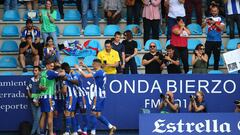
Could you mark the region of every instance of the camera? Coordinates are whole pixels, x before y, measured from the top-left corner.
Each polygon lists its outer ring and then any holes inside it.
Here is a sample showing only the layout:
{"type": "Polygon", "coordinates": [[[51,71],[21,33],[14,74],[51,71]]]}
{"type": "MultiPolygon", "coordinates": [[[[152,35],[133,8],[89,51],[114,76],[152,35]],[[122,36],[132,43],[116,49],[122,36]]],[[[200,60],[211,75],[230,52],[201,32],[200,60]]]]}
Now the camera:
{"type": "Polygon", "coordinates": [[[160,98],[163,99],[169,99],[169,96],[168,95],[160,94],[160,98]]]}
{"type": "Polygon", "coordinates": [[[159,52],[159,56],[158,54],[160,60],[162,60],[160,61],[164,60],[165,56],[166,55],[162,54],[162,52],[159,52]]]}
{"type": "Polygon", "coordinates": [[[190,99],[191,101],[195,101],[196,100],[196,96],[194,95],[190,95],[190,99]]]}

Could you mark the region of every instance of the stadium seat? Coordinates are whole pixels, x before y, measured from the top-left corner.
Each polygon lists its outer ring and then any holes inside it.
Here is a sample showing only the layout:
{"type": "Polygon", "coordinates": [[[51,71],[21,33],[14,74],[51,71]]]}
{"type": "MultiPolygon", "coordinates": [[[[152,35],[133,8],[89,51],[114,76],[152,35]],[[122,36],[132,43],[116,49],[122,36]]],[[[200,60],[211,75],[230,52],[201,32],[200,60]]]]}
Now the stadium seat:
{"type": "Polygon", "coordinates": [[[16,68],[17,66],[17,60],[12,56],[2,56],[0,59],[0,68],[16,68]]]}
{"type": "Polygon", "coordinates": [[[193,24],[190,24],[186,27],[190,30],[191,34],[192,35],[202,35],[203,34],[202,29],[200,25],[195,23],[191,23],[193,24]]]}
{"type": "Polygon", "coordinates": [[[168,47],[166,46],[170,45],[170,40],[167,40],[166,43],[165,47],[168,47]]]}
{"type": "Polygon", "coordinates": [[[19,32],[17,26],[13,25],[5,25],[7,26],[3,26],[2,31],[2,36],[5,37],[19,36],[19,32]]]}
{"type": "Polygon", "coordinates": [[[3,17],[3,21],[20,21],[20,16],[17,10],[7,10],[6,12],[5,10],[3,17]]]}
{"type": "Polygon", "coordinates": [[[84,64],[89,67],[92,67],[93,60],[97,58],[96,56],[86,56],[83,61],[84,64]]]}
{"type": "Polygon", "coordinates": [[[192,74],[192,70],[190,70],[186,73],[188,74],[192,74]]]}
{"type": "Polygon", "coordinates": [[[90,24],[92,25],[87,25],[84,31],[84,36],[100,36],[101,35],[100,28],[99,26],[95,25],[94,25],[90,24]]]}
{"type": "MultiPolygon", "coordinates": [[[[214,58],[212,54],[209,60],[209,65],[212,66],[214,65],[214,58]]],[[[224,62],[223,57],[220,56],[219,65],[220,66],[224,66],[224,62]]]]}
{"type": "Polygon", "coordinates": [[[139,25],[133,24],[129,24],[131,25],[127,25],[125,29],[125,30],[129,30],[132,31],[133,35],[136,36],[141,36],[142,35],[142,31],[139,25]]]}
{"type": "Polygon", "coordinates": [[[207,73],[210,74],[224,74],[223,71],[219,70],[211,70],[207,73]]]}
{"type": "Polygon", "coordinates": [[[59,10],[57,10],[57,14],[56,21],[60,21],[61,20],[61,16],[59,12],[59,10]]]}
{"type": "Polygon", "coordinates": [[[228,51],[235,50],[237,48],[237,44],[240,43],[240,39],[239,38],[237,39],[230,39],[227,44],[227,49],[228,51]]]}
{"type": "MultiPolygon", "coordinates": [[[[87,20],[89,21],[93,21],[93,19],[94,19],[92,10],[88,10],[87,13],[87,20]]],[[[101,18],[98,19],[101,20],[101,18]]],[[[98,16],[99,16],[99,15],[98,14],[98,16]]]]}
{"type": "Polygon", "coordinates": [[[66,27],[65,25],[63,32],[63,36],[80,36],[80,28],[78,26],[74,25],[67,25],[66,27]]]}
{"type": "MultiPolygon", "coordinates": [[[[234,34],[237,35],[238,34],[238,30],[236,22],[234,25],[234,34]]],[[[230,35],[230,31],[229,24],[226,29],[227,36],[228,35],[230,35]]]]}
{"type": "MultiPolygon", "coordinates": [[[[39,21],[38,12],[39,11],[31,11],[36,13],[36,17],[32,18],[30,18],[34,21],[39,21]]],[[[28,16],[29,11],[25,11],[23,19],[26,21],[29,17],[28,16]]]]}
{"type": "Polygon", "coordinates": [[[192,64],[192,54],[189,54],[188,57],[188,63],[190,67],[192,64]]]}
{"type": "Polygon", "coordinates": [[[12,76],[17,75],[13,72],[8,71],[0,73],[1,76],[12,76]]]}
{"type": "Polygon", "coordinates": [[[75,64],[79,64],[78,59],[76,56],[66,56],[63,58],[63,62],[69,63],[68,64],[72,67],[74,67],[75,64]]]}
{"type": "Polygon", "coordinates": [[[120,26],[118,25],[107,25],[104,30],[104,36],[114,36],[115,32],[120,31],[120,26]]]}
{"type": "Polygon", "coordinates": [[[140,57],[136,56],[135,55],[135,59],[137,66],[137,67],[141,67],[141,61],[140,57]]]}
{"type": "Polygon", "coordinates": [[[4,40],[6,41],[3,41],[0,51],[3,52],[18,52],[19,50],[18,46],[16,42],[17,41],[8,40],[4,40]]]}
{"type": "Polygon", "coordinates": [[[20,75],[29,76],[33,76],[33,72],[24,72],[20,75]]]}
{"type": "Polygon", "coordinates": [[[100,43],[98,40],[94,40],[94,39],[93,40],[90,40],[89,44],[88,45],[86,48],[88,48],[88,49],[92,49],[93,51],[95,51],[94,53],[94,55],[97,55],[97,53],[102,50],[102,47],[100,43]],[[96,50],[96,51],[95,50],[96,50]]]}
{"type": "Polygon", "coordinates": [[[81,16],[78,10],[74,9],[76,10],[69,9],[71,10],[65,10],[64,13],[64,21],[80,21],[81,20],[81,16]]]}
{"type": "Polygon", "coordinates": [[[145,51],[149,51],[149,49],[150,43],[154,42],[156,44],[157,48],[157,49],[159,52],[162,48],[161,44],[159,40],[151,39],[149,40],[145,43],[144,51],[145,49],[145,51]]]}
{"type": "Polygon", "coordinates": [[[137,44],[137,48],[139,52],[140,51],[142,50],[142,45],[140,40],[136,40],[137,44]]]}
{"type": "Polygon", "coordinates": [[[191,51],[195,49],[195,48],[198,44],[202,44],[202,42],[200,40],[196,39],[188,39],[188,49],[191,51]]]}
{"type": "Polygon", "coordinates": [[[56,24],[56,33],[59,38],[60,35],[60,30],[58,26],[56,24]]]}

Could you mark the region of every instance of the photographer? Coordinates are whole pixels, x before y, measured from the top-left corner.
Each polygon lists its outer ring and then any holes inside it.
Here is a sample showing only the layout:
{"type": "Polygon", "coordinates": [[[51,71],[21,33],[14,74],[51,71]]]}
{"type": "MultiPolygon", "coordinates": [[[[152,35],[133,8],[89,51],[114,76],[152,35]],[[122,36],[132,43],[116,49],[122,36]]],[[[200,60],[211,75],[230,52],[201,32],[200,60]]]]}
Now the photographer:
{"type": "Polygon", "coordinates": [[[206,74],[208,70],[207,67],[208,58],[207,54],[204,53],[204,49],[205,49],[203,45],[202,44],[198,44],[195,49],[194,52],[194,54],[192,56],[192,63],[193,67],[192,72],[194,74],[204,74],[204,73],[206,74]]]}
{"type": "Polygon", "coordinates": [[[195,95],[191,95],[190,98],[189,111],[192,112],[202,113],[207,112],[206,103],[204,99],[204,93],[201,91],[197,91],[195,95]]]}
{"type": "Polygon", "coordinates": [[[162,113],[178,113],[179,111],[179,106],[178,104],[174,102],[174,96],[172,92],[171,91],[167,91],[165,95],[161,94],[160,97],[162,100],[161,105],[160,103],[159,108],[161,112],[162,113]]]}
{"type": "Polygon", "coordinates": [[[163,57],[162,53],[157,52],[157,48],[155,43],[153,42],[151,42],[149,48],[150,52],[145,54],[144,55],[142,61],[142,65],[145,66],[145,74],[161,74],[162,70],[161,64],[162,66],[163,62],[162,64],[163,57]]]}
{"type": "Polygon", "coordinates": [[[236,110],[234,111],[239,113],[240,111],[240,100],[237,100],[234,102],[236,107],[235,109],[236,110]]]}

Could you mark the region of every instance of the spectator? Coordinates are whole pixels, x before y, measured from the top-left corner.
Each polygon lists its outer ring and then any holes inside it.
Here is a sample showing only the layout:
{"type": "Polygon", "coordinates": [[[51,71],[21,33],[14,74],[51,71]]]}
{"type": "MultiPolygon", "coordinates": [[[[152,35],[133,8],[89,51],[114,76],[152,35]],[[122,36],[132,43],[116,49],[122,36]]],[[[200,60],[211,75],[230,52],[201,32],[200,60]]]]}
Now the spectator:
{"type": "Polygon", "coordinates": [[[165,95],[161,94],[160,96],[162,101],[159,106],[159,108],[162,114],[163,113],[178,113],[179,111],[179,107],[178,103],[174,101],[174,96],[172,92],[171,91],[167,91],[165,95]]]}
{"type": "Polygon", "coordinates": [[[192,23],[192,17],[193,7],[194,7],[197,19],[197,24],[201,25],[202,23],[202,0],[185,0],[186,16],[186,23],[187,25],[192,23]]]}
{"type": "Polygon", "coordinates": [[[240,5],[239,7],[240,3],[240,0],[225,0],[226,10],[227,24],[229,25],[230,33],[230,39],[231,39],[235,38],[234,33],[235,28],[235,24],[234,23],[238,24],[237,25],[239,37],[240,39],[240,5]]]}
{"type": "Polygon", "coordinates": [[[121,2],[120,0],[105,0],[104,5],[105,18],[107,18],[107,24],[115,24],[119,23],[119,22],[121,19],[121,11],[122,7],[121,2]]]}
{"type": "MultiPolygon", "coordinates": [[[[58,8],[60,15],[61,19],[64,19],[64,9],[63,4],[64,6],[64,0],[57,0],[58,8]]],[[[80,14],[82,14],[81,11],[81,0],[76,0],[76,5],[78,10],[80,14]]],[[[73,3],[73,0],[69,0],[72,1],[73,3]]]]}
{"type": "Polygon", "coordinates": [[[139,25],[140,23],[140,16],[142,5],[142,0],[125,0],[125,4],[127,8],[127,25],[131,24],[135,24],[139,25]]]}
{"type": "Polygon", "coordinates": [[[189,71],[188,56],[188,47],[187,49],[188,41],[188,36],[190,35],[190,31],[185,26],[185,24],[182,18],[181,17],[177,17],[177,23],[176,25],[172,27],[172,34],[170,42],[175,48],[176,53],[181,59],[182,60],[185,73],[187,73],[189,71]]]}
{"type": "Polygon", "coordinates": [[[42,37],[44,41],[45,45],[46,44],[46,40],[48,36],[49,36],[53,37],[54,41],[54,44],[57,49],[58,49],[57,42],[56,27],[55,23],[54,25],[57,15],[56,9],[55,11],[53,8],[53,4],[52,0],[46,0],[46,5],[45,9],[42,9],[39,14],[41,27],[42,37]]]}
{"type": "Polygon", "coordinates": [[[19,1],[15,0],[4,0],[4,12],[8,10],[16,10],[18,9],[17,5],[18,7],[17,2],[19,1]]]}
{"type": "Polygon", "coordinates": [[[129,74],[129,69],[131,70],[131,74],[137,74],[137,65],[135,60],[135,56],[136,56],[138,52],[137,49],[137,42],[133,40],[133,36],[131,31],[129,30],[128,30],[124,32],[125,40],[121,43],[124,45],[125,49],[125,63],[124,74],[129,74]]]}
{"type": "Polygon", "coordinates": [[[176,23],[177,25],[177,21],[176,19],[177,17],[181,17],[184,21],[184,18],[186,14],[185,15],[185,10],[184,6],[185,0],[165,0],[164,5],[169,9],[167,21],[167,40],[170,40],[171,38],[172,32],[172,28],[176,23]]]}
{"type": "Polygon", "coordinates": [[[91,2],[91,8],[93,12],[93,19],[94,17],[93,21],[95,25],[98,25],[99,18],[98,17],[98,0],[81,0],[82,8],[82,29],[84,30],[87,25],[87,13],[89,9],[89,2],[91,2]]]}
{"type": "Polygon", "coordinates": [[[32,35],[33,38],[32,39],[33,42],[36,46],[38,50],[38,55],[39,53],[40,60],[42,60],[43,50],[43,46],[44,45],[40,44],[40,30],[37,26],[33,26],[33,21],[31,19],[27,19],[26,22],[26,26],[24,26],[21,30],[21,42],[26,42],[25,38],[27,34],[28,35],[32,35]]]}
{"type": "Polygon", "coordinates": [[[28,71],[26,67],[26,65],[31,65],[38,66],[39,64],[39,58],[38,51],[36,46],[32,41],[32,35],[27,35],[25,38],[26,42],[22,42],[20,45],[19,52],[19,56],[18,58],[19,62],[23,69],[23,72],[27,72],[28,71]]]}
{"type": "Polygon", "coordinates": [[[195,95],[191,95],[190,98],[190,103],[188,108],[190,112],[194,112],[201,113],[207,112],[207,107],[204,97],[204,93],[201,91],[197,91],[195,95]]]}
{"type": "Polygon", "coordinates": [[[180,68],[180,64],[179,57],[176,55],[174,47],[175,46],[169,45],[166,47],[167,53],[164,57],[164,63],[163,67],[166,66],[167,68],[168,74],[177,74],[182,73],[180,68]]]}
{"type": "Polygon", "coordinates": [[[60,56],[59,52],[56,48],[53,43],[54,41],[54,39],[50,36],[48,36],[46,41],[45,48],[43,50],[43,61],[44,65],[45,65],[47,61],[51,61],[55,63],[55,65],[58,65],[60,62],[60,56]]]}
{"type": "Polygon", "coordinates": [[[105,43],[105,49],[99,52],[97,57],[99,58],[97,59],[100,59],[102,63],[103,69],[106,73],[107,74],[116,74],[117,72],[116,68],[119,66],[120,59],[119,56],[118,52],[111,48],[113,47],[111,45],[112,41],[110,40],[106,40],[105,43]]]}
{"type": "Polygon", "coordinates": [[[163,55],[161,53],[157,52],[157,48],[155,43],[153,42],[151,42],[149,48],[150,52],[145,54],[144,55],[142,61],[142,65],[145,66],[145,74],[161,74],[162,70],[162,65],[163,55]]]}
{"type": "Polygon", "coordinates": [[[222,42],[222,38],[221,36],[223,29],[224,31],[225,25],[221,17],[219,17],[219,10],[218,6],[213,5],[210,12],[211,12],[211,16],[207,18],[206,19],[202,26],[203,27],[207,26],[207,37],[205,45],[205,52],[208,56],[208,60],[209,58],[210,60],[211,54],[213,51],[214,59],[214,70],[218,70],[219,66],[220,54],[222,42]]]}
{"type": "Polygon", "coordinates": [[[160,14],[159,9],[161,2],[161,0],[143,0],[144,5],[143,14],[143,20],[144,36],[144,45],[150,38],[150,33],[152,33],[151,39],[159,39],[159,33],[160,27],[159,29],[160,23],[160,14]]]}
{"type": "Polygon", "coordinates": [[[33,69],[33,71],[34,77],[31,78],[29,82],[29,83],[26,88],[27,90],[28,96],[30,99],[31,103],[31,107],[33,118],[33,124],[31,132],[31,135],[38,134],[40,135],[39,120],[40,120],[41,112],[39,102],[39,92],[40,94],[39,85],[39,81],[41,69],[39,66],[35,66],[33,69]]]}
{"type": "Polygon", "coordinates": [[[121,37],[121,33],[120,32],[116,32],[114,35],[114,39],[112,43],[112,48],[116,51],[118,52],[120,60],[119,66],[117,68],[117,73],[123,73],[123,70],[125,66],[125,49],[124,45],[120,42],[121,37]]]}
{"type": "Polygon", "coordinates": [[[196,73],[201,74],[206,73],[208,72],[207,67],[208,58],[207,54],[204,53],[204,49],[205,49],[203,45],[202,44],[198,44],[200,45],[197,45],[194,51],[194,54],[192,56],[192,62],[193,68],[192,72],[193,74],[196,73]]]}
{"type": "Polygon", "coordinates": [[[206,8],[205,12],[205,16],[208,16],[206,17],[210,16],[210,12],[208,11],[211,11],[212,6],[218,6],[219,8],[219,15],[223,17],[224,17],[226,13],[225,14],[224,8],[225,10],[224,1],[225,0],[206,0],[206,4],[205,2],[207,8],[206,8]]]}

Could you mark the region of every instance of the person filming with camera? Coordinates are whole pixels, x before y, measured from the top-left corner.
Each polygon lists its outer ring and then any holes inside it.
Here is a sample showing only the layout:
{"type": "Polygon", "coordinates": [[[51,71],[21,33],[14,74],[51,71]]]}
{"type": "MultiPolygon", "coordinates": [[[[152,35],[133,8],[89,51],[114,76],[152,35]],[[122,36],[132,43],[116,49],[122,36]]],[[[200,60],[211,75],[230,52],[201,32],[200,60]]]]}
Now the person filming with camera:
{"type": "Polygon", "coordinates": [[[174,96],[172,92],[171,91],[167,91],[165,95],[161,94],[160,97],[162,101],[159,106],[159,108],[162,114],[163,113],[178,113],[179,111],[179,105],[175,102],[174,101],[174,96]]]}
{"type": "Polygon", "coordinates": [[[189,108],[189,112],[191,112],[202,113],[207,112],[206,103],[204,97],[204,93],[201,91],[197,91],[195,95],[191,95],[190,98],[190,102],[188,110],[189,108]]]}

